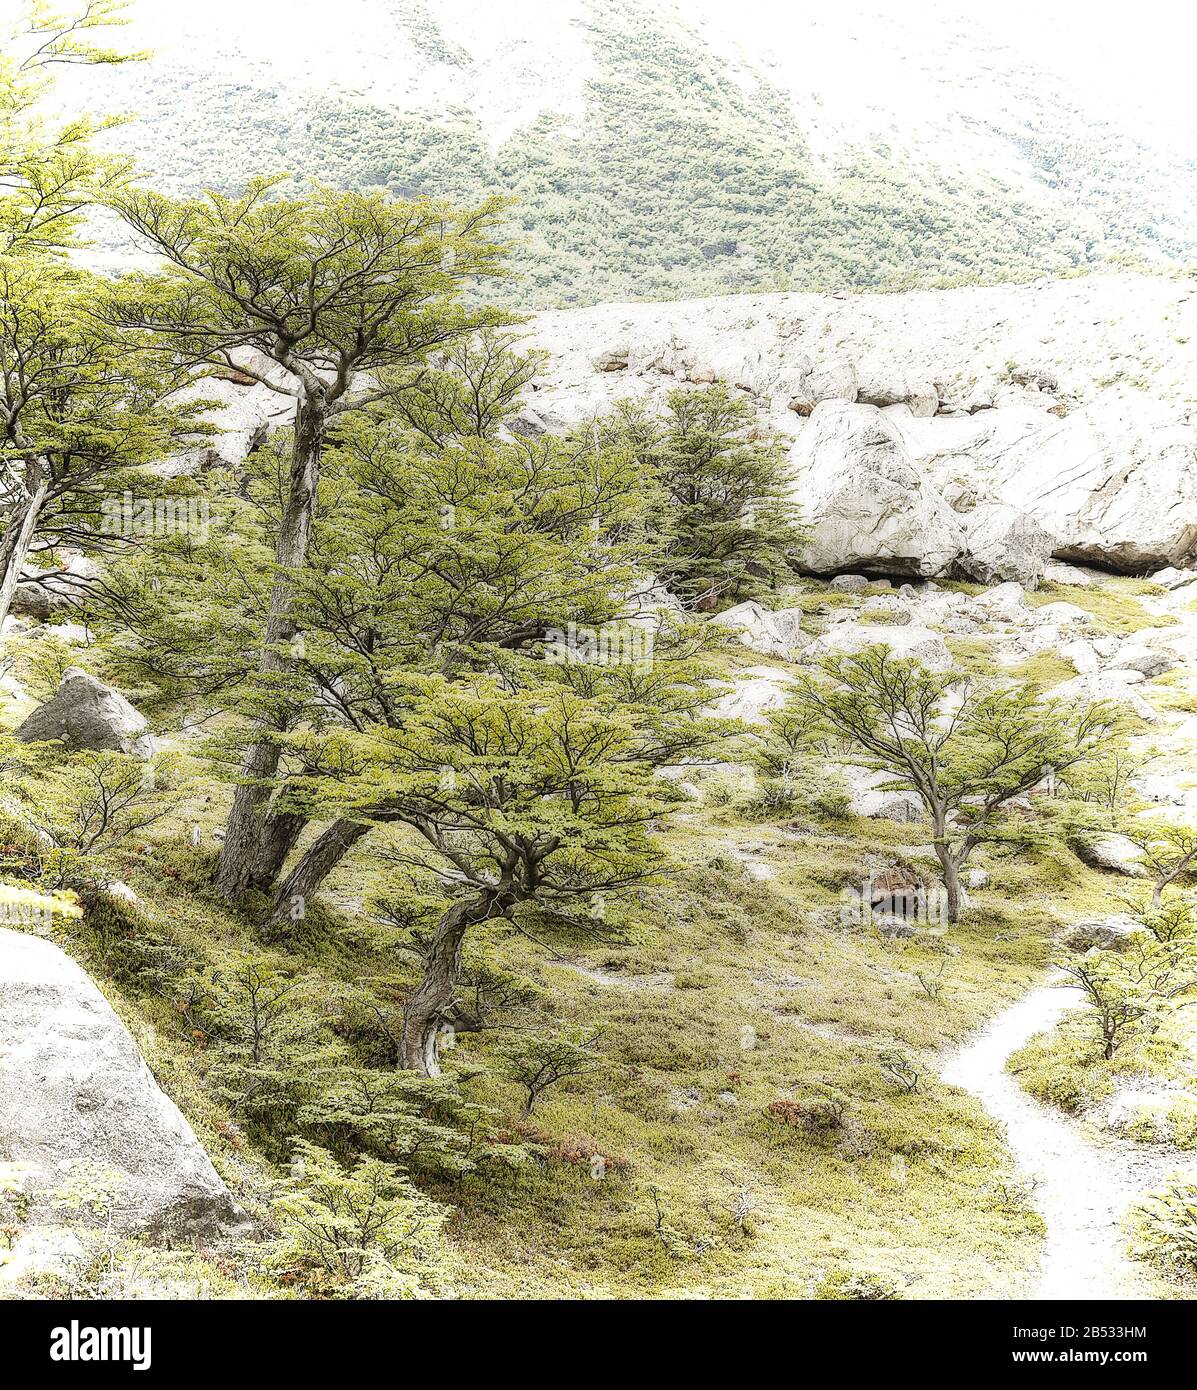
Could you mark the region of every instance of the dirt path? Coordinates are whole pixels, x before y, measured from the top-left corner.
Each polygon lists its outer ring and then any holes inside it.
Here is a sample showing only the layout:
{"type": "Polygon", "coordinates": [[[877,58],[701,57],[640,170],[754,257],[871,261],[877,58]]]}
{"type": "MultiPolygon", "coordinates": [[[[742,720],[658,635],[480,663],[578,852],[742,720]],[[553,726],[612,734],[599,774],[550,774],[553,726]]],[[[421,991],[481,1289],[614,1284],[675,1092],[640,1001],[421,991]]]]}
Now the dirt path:
{"type": "Polygon", "coordinates": [[[1002,1013],[949,1060],[941,1078],[974,1094],[1003,1128],[1022,1175],[1035,1184],[1034,1201],[1047,1226],[1041,1269],[1028,1280],[1027,1296],[1048,1299],[1063,1298],[1128,1299],[1166,1296],[1165,1288],[1144,1264],[1126,1258],[1121,1220],[1128,1207],[1141,1194],[1170,1173],[1190,1167],[1184,1156],[1088,1134],[1079,1123],[1028,1097],[1004,1068],[1008,1057],[1034,1035],[1054,1025],[1076,1002],[1075,992],[1049,984],[1031,991],[1002,1013]]]}

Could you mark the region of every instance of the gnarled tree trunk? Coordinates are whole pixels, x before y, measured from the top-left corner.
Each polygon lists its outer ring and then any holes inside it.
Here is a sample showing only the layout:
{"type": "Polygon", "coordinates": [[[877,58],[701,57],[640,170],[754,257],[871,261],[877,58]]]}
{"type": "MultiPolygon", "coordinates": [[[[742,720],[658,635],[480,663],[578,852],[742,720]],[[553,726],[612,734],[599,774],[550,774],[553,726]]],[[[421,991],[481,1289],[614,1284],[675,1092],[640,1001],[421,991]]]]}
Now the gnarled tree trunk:
{"type": "Polygon", "coordinates": [[[294,921],[301,919],[307,904],[330,873],[356,843],[370,832],[372,826],[340,818],[327,828],[308,849],[275,893],[265,931],[270,938],[285,934],[294,921]]]}
{"type": "Polygon", "coordinates": [[[310,817],[299,813],[273,811],[267,814],[263,823],[256,857],[248,885],[264,893],[274,889],[287,859],[307,824],[310,817]]]}
{"type": "MultiPolygon", "coordinates": [[[[259,671],[264,678],[287,673],[295,668],[295,659],[286,649],[298,632],[292,609],[295,575],[305,563],[314,516],[322,450],[327,426],[328,406],[323,387],[308,385],[296,413],[288,499],[280,527],[270,607],[259,671]]],[[[283,731],[278,723],[263,722],[255,739],[244,756],[214,880],[216,886],[226,901],[233,902],[249,885],[257,861],[266,809],[281,758],[281,747],[269,734],[283,731]]]]}
{"type": "Polygon", "coordinates": [[[425,956],[423,977],[406,1001],[400,1043],[400,1064],[402,1068],[431,1077],[439,1076],[438,1037],[441,1025],[452,1012],[460,973],[462,944],[469,927],[510,906],[496,890],[453,904],[440,918],[425,956]]]}

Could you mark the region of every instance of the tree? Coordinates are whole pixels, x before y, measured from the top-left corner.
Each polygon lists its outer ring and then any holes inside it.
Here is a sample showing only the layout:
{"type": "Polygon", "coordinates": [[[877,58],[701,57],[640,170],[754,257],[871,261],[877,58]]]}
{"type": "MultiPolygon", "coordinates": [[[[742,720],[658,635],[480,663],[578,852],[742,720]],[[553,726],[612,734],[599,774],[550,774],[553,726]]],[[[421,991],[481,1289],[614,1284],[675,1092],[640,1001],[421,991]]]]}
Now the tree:
{"type": "Polygon", "coordinates": [[[127,0],[87,0],[70,13],[54,10],[43,0],[30,0],[22,6],[20,19],[0,44],[0,256],[60,257],[76,240],[87,207],[103,187],[111,188],[126,173],[126,162],[96,153],[92,141],[97,132],[118,122],[113,118],[98,122],[80,116],[55,125],[43,114],[53,83],[54,69],[66,65],[112,65],[141,58],[143,54],[123,53],[95,41],[98,32],[127,24],[127,0]]]}
{"type": "MultiPolygon", "coordinates": [[[[238,198],[211,193],[197,200],[176,200],[144,190],[121,190],[111,204],[150,248],[165,257],[166,269],[159,275],[130,277],[100,310],[106,322],[136,335],[143,351],[202,370],[236,370],[296,402],[289,468],[275,551],[275,564],[259,666],[262,685],[268,692],[295,669],[290,644],[298,631],[293,606],[296,576],[305,564],[316,506],[321,462],[331,431],[352,411],[402,395],[425,358],[500,316],[461,308],[454,299],[462,281],[499,273],[499,248],[491,238],[500,206],[494,200],[467,212],[429,201],[401,202],[382,195],[349,194],[318,188],[303,200],[274,197],[277,181],[257,180],[238,198]]],[[[267,803],[280,758],[276,734],[290,720],[285,704],[260,718],[244,758],[215,878],[219,891],[231,902],[247,886],[259,851],[267,803]]]]}
{"type": "Polygon", "coordinates": [[[604,1063],[599,1049],[603,1030],[573,1029],[555,1033],[513,1037],[501,1050],[506,1060],[508,1073],[525,1091],[524,1116],[529,1116],[543,1093],[564,1080],[586,1075],[601,1068],[604,1063]]]}
{"type": "Polygon", "coordinates": [[[871,646],[856,654],[824,658],[821,679],[808,677],[795,698],[820,728],[844,741],[859,761],[892,774],[890,788],[914,791],[926,810],[945,891],[948,921],[960,920],[960,872],[977,846],[987,841],[1023,837],[1027,827],[1011,815],[1011,803],[1040,786],[1048,776],[1073,767],[1100,751],[1116,727],[1116,716],[1108,705],[1071,706],[1039,697],[1038,693],[930,671],[914,661],[894,657],[885,646],[871,646]]]}
{"type": "Polygon", "coordinates": [[[1158,941],[1142,932],[1132,935],[1121,949],[1092,952],[1077,961],[1066,963],[1063,969],[1091,1005],[1104,1059],[1110,1060],[1129,1038],[1155,1033],[1168,1013],[1197,1002],[1191,995],[1197,988],[1197,961],[1190,939],[1158,941]]]}
{"type": "Polygon", "coordinates": [[[669,393],[664,420],[655,420],[639,403],[623,403],[598,427],[631,449],[653,473],[666,498],[659,532],[658,576],[683,599],[704,607],[751,598],[774,589],[800,551],[803,535],[796,523],[797,508],[789,499],[789,481],[782,443],[770,436],[762,437],[750,403],[720,384],[707,389],[679,388],[669,393]]]}
{"type": "Polygon", "coordinates": [[[0,258],[0,514],[6,523],[0,541],[0,623],[8,613],[25,561],[33,548],[51,550],[68,543],[90,548],[112,548],[124,540],[121,528],[106,526],[99,514],[107,495],[135,482],[142,467],[166,456],[196,429],[201,402],[184,404],[168,399],[183,381],[179,374],[133,357],[125,337],[102,330],[90,315],[90,306],[101,291],[98,279],[61,265],[32,259],[0,258]]]}
{"type": "Polygon", "coordinates": [[[1165,890],[1177,882],[1197,872],[1197,829],[1164,821],[1147,824],[1137,819],[1126,822],[1122,831],[1143,853],[1145,866],[1152,876],[1152,906],[1157,907],[1161,904],[1165,890]]]}
{"type": "Polygon", "coordinates": [[[651,831],[677,794],[653,772],[657,766],[703,754],[727,729],[696,712],[711,697],[704,665],[682,656],[642,671],[515,661],[502,675],[457,682],[431,676],[396,679],[393,700],[402,715],[392,725],[301,740],[326,773],[312,787],[331,811],[405,827],[408,833],[390,853],[393,861],[437,883],[447,902],[431,931],[418,944],[423,974],[406,1001],[400,1047],[400,1066],[429,1075],[439,1075],[438,1031],[455,1007],[464,942],[471,929],[532,902],[552,909],[580,899],[594,905],[655,875],[665,856],[651,831]]]}

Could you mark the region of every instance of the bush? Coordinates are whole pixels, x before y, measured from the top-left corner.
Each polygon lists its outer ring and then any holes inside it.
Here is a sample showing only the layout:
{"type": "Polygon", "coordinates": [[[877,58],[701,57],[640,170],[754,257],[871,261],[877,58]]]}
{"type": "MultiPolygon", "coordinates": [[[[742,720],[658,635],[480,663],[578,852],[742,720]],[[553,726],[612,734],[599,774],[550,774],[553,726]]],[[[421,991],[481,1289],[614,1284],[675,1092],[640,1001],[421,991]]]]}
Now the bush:
{"type": "Polygon", "coordinates": [[[1168,1272],[1191,1277],[1197,1274],[1197,1183],[1179,1176],[1172,1176],[1161,1188],[1147,1194],[1132,1210],[1129,1217],[1133,1253],[1151,1260],[1168,1272]]]}
{"type": "Polygon", "coordinates": [[[845,1268],[838,1268],[826,1274],[816,1287],[815,1295],[817,1299],[829,1301],[897,1301],[902,1296],[892,1281],[876,1273],[845,1268]]]}
{"type": "Polygon", "coordinates": [[[837,1131],[844,1125],[844,1103],[836,1098],[816,1097],[801,1100],[779,1099],[768,1104],[765,1108],[766,1114],[786,1125],[813,1135],[825,1134],[837,1131]]]}
{"type": "Polygon", "coordinates": [[[430,1297],[437,1292],[445,1255],[441,1234],[449,1210],[420,1193],[397,1166],[372,1159],[360,1160],[351,1170],[342,1166],[328,1151],[302,1141],[297,1145],[292,1175],[271,1205],[282,1235],[270,1261],[286,1282],[301,1282],[309,1292],[341,1296],[395,1298],[430,1297]]]}

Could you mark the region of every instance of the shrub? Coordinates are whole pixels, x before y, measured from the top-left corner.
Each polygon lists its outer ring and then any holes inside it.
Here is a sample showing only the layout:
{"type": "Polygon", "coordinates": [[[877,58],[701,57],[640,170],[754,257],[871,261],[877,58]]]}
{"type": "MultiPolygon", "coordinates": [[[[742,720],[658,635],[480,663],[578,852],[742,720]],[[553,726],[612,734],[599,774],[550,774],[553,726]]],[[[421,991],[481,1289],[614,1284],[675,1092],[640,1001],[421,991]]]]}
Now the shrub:
{"type": "Polygon", "coordinates": [[[1179,1176],[1173,1176],[1160,1188],[1147,1194],[1132,1210],[1129,1217],[1133,1253],[1146,1257],[1169,1272],[1190,1276],[1197,1275],[1197,1183],[1179,1176]]]}
{"type": "Polygon", "coordinates": [[[271,1206],[282,1234],[270,1262],[288,1281],[300,1281],[311,1291],[340,1296],[400,1298],[428,1297],[436,1292],[445,1257],[441,1234],[448,1210],[420,1193],[397,1166],[372,1159],[362,1159],[351,1170],[344,1167],[327,1151],[304,1141],[297,1145],[292,1174],[271,1206]]]}
{"type": "Polygon", "coordinates": [[[815,1295],[817,1299],[831,1301],[893,1301],[901,1299],[901,1295],[892,1281],[877,1273],[846,1268],[837,1268],[824,1275],[816,1287],[815,1295]]]}

